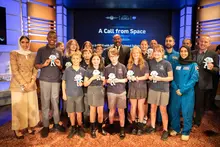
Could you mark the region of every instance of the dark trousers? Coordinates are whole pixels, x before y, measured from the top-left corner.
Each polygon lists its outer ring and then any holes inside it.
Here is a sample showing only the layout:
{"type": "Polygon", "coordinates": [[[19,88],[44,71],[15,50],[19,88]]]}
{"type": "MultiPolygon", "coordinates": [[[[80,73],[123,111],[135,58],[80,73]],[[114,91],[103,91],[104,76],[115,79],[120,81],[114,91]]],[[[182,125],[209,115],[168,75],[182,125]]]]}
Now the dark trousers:
{"type": "Polygon", "coordinates": [[[213,87],[210,98],[210,108],[208,109],[212,110],[215,110],[216,106],[215,103],[215,99],[217,92],[219,80],[219,75],[217,74],[219,73],[213,75],[213,87]]]}
{"type": "Polygon", "coordinates": [[[195,125],[196,125],[200,126],[202,118],[204,114],[205,109],[207,108],[209,104],[207,106],[207,102],[210,101],[210,98],[212,90],[210,89],[200,89],[198,85],[196,85],[195,88],[195,99],[196,97],[195,101],[196,99],[195,104],[195,109],[196,115],[194,121],[195,125]]]}

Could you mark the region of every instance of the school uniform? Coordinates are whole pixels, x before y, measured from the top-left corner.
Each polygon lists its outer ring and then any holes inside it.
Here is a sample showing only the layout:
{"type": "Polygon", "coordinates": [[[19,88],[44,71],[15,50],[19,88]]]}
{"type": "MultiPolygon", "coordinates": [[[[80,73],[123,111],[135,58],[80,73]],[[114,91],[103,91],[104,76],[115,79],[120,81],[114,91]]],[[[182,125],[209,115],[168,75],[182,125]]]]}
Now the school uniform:
{"type": "MultiPolygon", "coordinates": [[[[93,80],[90,84],[87,89],[88,103],[88,105],[97,107],[100,106],[104,106],[104,91],[103,82],[100,78],[99,80],[93,80]]],[[[86,76],[89,80],[93,75],[93,71],[96,69],[92,68],[87,68],[85,75],[85,78],[86,76]]],[[[101,72],[101,75],[103,75],[103,71],[99,71],[101,72]]]]}
{"type": "MultiPolygon", "coordinates": [[[[167,106],[169,101],[169,82],[166,82],[158,81],[154,83],[152,80],[149,84],[149,92],[148,103],[150,104],[154,104],[158,105],[167,106]]],[[[149,65],[150,73],[152,72],[150,71],[156,71],[160,77],[168,77],[168,72],[172,71],[172,67],[170,63],[168,61],[164,60],[162,60],[158,62],[154,59],[149,61],[149,65]]]]}
{"type": "Polygon", "coordinates": [[[76,75],[81,75],[83,78],[85,74],[85,68],[84,70],[81,66],[77,71],[72,68],[72,66],[69,66],[64,72],[62,79],[63,80],[66,82],[66,86],[67,104],[67,110],[65,110],[69,113],[76,112],[82,112],[84,111],[83,94],[83,87],[79,86],[77,86],[77,81],[74,79],[76,75]]]}
{"type": "MultiPolygon", "coordinates": [[[[147,96],[147,85],[146,80],[140,80],[142,81],[129,82],[128,97],[128,98],[135,99],[146,98],[147,96]]],[[[144,66],[142,70],[140,69],[140,65],[133,64],[132,68],[130,69],[134,72],[134,76],[137,77],[137,76],[140,77],[144,76],[145,74],[149,73],[149,69],[148,64],[147,62],[144,62],[144,66]]]]}
{"type": "MultiPolygon", "coordinates": [[[[116,108],[116,107],[118,108],[125,109],[126,107],[126,90],[125,88],[126,84],[124,83],[116,83],[115,85],[107,84],[107,88],[108,104],[109,109],[116,108]]],[[[110,73],[114,73],[116,77],[116,78],[121,79],[125,79],[127,76],[127,71],[126,67],[123,64],[118,62],[116,65],[109,64],[109,65],[105,67],[104,76],[105,74],[105,79],[109,79],[109,77],[108,77],[110,73]]]]}

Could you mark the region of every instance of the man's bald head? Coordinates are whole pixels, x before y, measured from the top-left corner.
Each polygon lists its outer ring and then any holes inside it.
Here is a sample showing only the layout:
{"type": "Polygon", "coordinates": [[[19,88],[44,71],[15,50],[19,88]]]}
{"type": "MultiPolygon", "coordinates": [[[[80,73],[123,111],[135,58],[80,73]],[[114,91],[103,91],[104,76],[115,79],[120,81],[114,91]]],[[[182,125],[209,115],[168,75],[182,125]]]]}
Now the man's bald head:
{"type": "Polygon", "coordinates": [[[115,34],[113,37],[113,39],[114,45],[118,47],[118,46],[122,46],[121,45],[122,40],[120,35],[119,34],[115,34]]]}

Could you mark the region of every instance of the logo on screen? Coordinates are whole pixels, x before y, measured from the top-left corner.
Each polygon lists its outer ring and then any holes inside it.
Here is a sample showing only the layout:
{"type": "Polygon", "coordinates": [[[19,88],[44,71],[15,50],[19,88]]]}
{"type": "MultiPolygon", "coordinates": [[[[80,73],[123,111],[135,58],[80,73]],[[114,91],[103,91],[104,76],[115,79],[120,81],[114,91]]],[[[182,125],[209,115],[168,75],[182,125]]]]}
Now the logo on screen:
{"type": "Polygon", "coordinates": [[[107,19],[112,20],[118,19],[118,17],[115,17],[111,15],[111,16],[104,17],[107,19]]]}
{"type": "Polygon", "coordinates": [[[110,15],[112,16],[108,16],[104,18],[111,20],[116,20],[116,19],[125,21],[128,20],[136,20],[137,17],[136,16],[122,15],[117,17],[115,16],[110,15]]]}

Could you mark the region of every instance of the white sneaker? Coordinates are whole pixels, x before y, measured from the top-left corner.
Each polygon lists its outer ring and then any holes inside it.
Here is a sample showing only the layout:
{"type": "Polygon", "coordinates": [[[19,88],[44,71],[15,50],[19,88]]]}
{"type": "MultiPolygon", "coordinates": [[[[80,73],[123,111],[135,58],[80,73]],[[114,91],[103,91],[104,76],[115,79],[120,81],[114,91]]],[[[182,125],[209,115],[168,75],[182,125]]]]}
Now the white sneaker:
{"type": "Polygon", "coordinates": [[[182,141],[188,141],[189,139],[189,135],[182,135],[181,138],[182,141]]]}
{"type": "Polygon", "coordinates": [[[173,129],[170,133],[171,136],[176,136],[178,133],[174,130],[173,129]]]}

